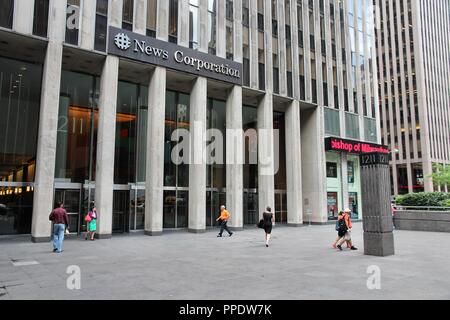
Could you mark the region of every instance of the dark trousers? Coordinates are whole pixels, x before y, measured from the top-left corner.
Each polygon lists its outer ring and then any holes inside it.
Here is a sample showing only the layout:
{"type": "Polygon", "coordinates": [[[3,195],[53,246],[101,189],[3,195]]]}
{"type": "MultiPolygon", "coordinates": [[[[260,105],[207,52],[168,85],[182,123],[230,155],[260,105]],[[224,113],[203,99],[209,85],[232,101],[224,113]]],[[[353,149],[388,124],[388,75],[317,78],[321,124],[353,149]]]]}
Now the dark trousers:
{"type": "Polygon", "coordinates": [[[220,230],[219,235],[222,236],[224,230],[226,230],[231,236],[232,232],[228,229],[227,225],[227,221],[223,221],[221,222],[221,226],[220,230]]]}

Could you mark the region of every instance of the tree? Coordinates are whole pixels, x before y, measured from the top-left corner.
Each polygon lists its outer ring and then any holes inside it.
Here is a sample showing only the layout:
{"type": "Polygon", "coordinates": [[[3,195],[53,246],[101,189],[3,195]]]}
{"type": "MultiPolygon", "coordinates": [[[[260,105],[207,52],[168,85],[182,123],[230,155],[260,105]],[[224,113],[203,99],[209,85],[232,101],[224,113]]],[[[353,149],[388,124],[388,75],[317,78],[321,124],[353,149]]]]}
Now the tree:
{"type": "Polygon", "coordinates": [[[444,185],[450,186],[450,166],[446,166],[441,164],[434,164],[433,167],[433,173],[429,177],[432,179],[435,186],[446,186],[444,185]]]}

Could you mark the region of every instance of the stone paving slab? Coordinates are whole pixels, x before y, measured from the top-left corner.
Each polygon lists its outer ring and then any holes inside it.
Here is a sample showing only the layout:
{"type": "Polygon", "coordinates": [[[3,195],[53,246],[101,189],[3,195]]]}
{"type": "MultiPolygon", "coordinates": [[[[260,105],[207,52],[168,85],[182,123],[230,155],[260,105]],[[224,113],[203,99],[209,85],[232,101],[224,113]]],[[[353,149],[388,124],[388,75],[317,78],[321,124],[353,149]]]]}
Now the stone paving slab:
{"type": "Polygon", "coordinates": [[[254,299],[258,300],[331,299],[450,299],[450,234],[395,230],[396,256],[380,257],[363,256],[362,223],[354,223],[353,241],[360,250],[354,252],[346,250],[342,252],[332,249],[330,245],[336,236],[333,225],[296,228],[274,226],[271,247],[265,248],[263,231],[256,229],[245,229],[236,233],[231,237],[216,238],[216,229],[202,234],[192,234],[184,231],[166,233],[162,236],[150,237],[139,234],[115,236],[109,240],[86,241],[82,239],[69,239],[64,242],[64,252],[60,254],[51,253],[51,243],[32,244],[27,237],[19,237],[13,240],[0,238],[0,300],[21,299],[172,299],[225,300],[254,299]],[[78,266],[81,271],[81,290],[68,290],[66,284],[69,276],[66,272],[69,266],[78,266]],[[366,268],[373,265],[379,267],[381,272],[381,290],[369,290],[366,285],[369,275],[366,268]],[[36,265],[13,266],[14,261],[37,261],[36,265]]]}

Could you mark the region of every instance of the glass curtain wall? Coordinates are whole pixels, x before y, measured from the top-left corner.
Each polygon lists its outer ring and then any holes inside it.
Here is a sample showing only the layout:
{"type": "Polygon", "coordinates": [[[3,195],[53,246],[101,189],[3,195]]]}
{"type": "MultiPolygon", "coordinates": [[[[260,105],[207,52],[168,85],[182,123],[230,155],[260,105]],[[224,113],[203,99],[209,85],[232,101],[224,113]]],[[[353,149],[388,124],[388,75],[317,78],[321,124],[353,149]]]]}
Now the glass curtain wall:
{"type": "Polygon", "coordinates": [[[62,72],[58,120],[57,143],[55,171],[55,201],[64,201],[70,208],[69,217],[72,232],[82,232],[86,226],[80,215],[87,212],[90,204],[94,199],[94,187],[96,163],[97,130],[98,126],[98,104],[100,84],[100,79],[95,76],[63,70],[62,72]],[[78,206],[75,200],[78,199],[78,206]],[[70,198],[70,203],[66,200],[70,198]]]}
{"type": "Polygon", "coordinates": [[[188,228],[188,223],[189,165],[184,163],[178,164],[172,161],[172,154],[176,154],[176,150],[173,149],[179,144],[180,151],[177,155],[181,157],[185,156],[186,149],[189,145],[189,141],[185,141],[182,134],[179,130],[185,129],[189,131],[190,123],[190,108],[189,110],[190,95],[167,90],[166,95],[165,130],[164,169],[163,224],[163,228],[188,228]]]}
{"type": "Polygon", "coordinates": [[[114,184],[124,186],[119,189],[114,191],[115,205],[113,212],[113,230],[120,232],[144,229],[145,207],[145,189],[147,126],[147,117],[148,109],[147,105],[148,97],[148,87],[123,81],[119,81],[118,91],[116,121],[116,127],[114,184]]]}
{"type": "Polygon", "coordinates": [[[210,164],[214,158],[214,163],[207,165],[207,200],[206,205],[207,209],[206,216],[206,226],[213,226],[220,210],[220,205],[225,205],[226,199],[226,195],[225,191],[226,185],[226,167],[225,163],[226,159],[226,102],[210,99],[208,101],[207,124],[207,129],[216,131],[209,138],[208,150],[209,162],[210,164]]]}
{"type": "Polygon", "coordinates": [[[258,207],[258,153],[257,128],[257,109],[250,106],[243,106],[243,126],[245,142],[244,143],[245,161],[243,166],[244,186],[244,202],[243,206],[244,210],[244,224],[256,224],[259,216],[258,207]]]}
{"type": "Polygon", "coordinates": [[[285,133],[285,114],[280,112],[273,112],[273,127],[275,131],[278,130],[278,141],[274,139],[275,143],[274,148],[275,158],[277,166],[274,167],[279,169],[278,170],[275,175],[274,179],[275,183],[275,221],[278,222],[287,223],[287,194],[286,171],[286,156],[285,133]]]}
{"type": "Polygon", "coordinates": [[[31,226],[33,202],[33,184],[35,176],[35,169],[39,120],[41,88],[42,66],[37,64],[32,64],[0,57],[0,115],[0,173],[0,235],[15,234],[26,234],[31,232],[31,226]]]}

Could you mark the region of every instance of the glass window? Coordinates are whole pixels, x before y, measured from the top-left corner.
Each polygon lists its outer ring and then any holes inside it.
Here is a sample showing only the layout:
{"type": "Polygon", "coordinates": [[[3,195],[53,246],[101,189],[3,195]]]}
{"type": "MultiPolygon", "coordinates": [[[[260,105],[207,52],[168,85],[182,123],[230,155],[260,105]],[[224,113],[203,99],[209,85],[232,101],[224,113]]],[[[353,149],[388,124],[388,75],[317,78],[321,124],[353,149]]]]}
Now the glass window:
{"type": "Polygon", "coordinates": [[[95,35],[95,50],[102,51],[106,51],[107,26],[108,14],[108,0],[97,0],[96,16],[95,35]]]}
{"type": "Polygon", "coordinates": [[[199,23],[199,13],[198,0],[189,0],[189,47],[196,50],[198,49],[200,21],[199,23]]]}
{"type": "Polygon", "coordinates": [[[244,189],[253,189],[258,188],[258,163],[257,159],[258,155],[257,128],[257,108],[249,106],[243,106],[243,126],[244,134],[245,154],[243,170],[244,174],[244,189]]]}
{"type": "Polygon", "coordinates": [[[115,184],[125,184],[145,181],[146,134],[147,130],[147,113],[148,89],[140,85],[119,81],[117,104],[116,125],[115,160],[114,163],[115,168],[114,181],[115,184]]]}
{"type": "Polygon", "coordinates": [[[128,30],[132,31],[133,29],[134,8],[134,0],[123,0],[122,24],[122,28],[128,30]]]}
{"type": "Polygon", "coordinates": [[[347,165],[347,169],[348,183],[353,184],[355,181],[354,162],[352,161],[348,161],[347,165]]]}
{"type": "Polygon", "coordinates": [[[345,113],[346,133],[346,137],[349,138],[358,140],[360,139],[359,128],[359,119],[358,115],[349,113],[345,113]]]}
{"type": "Polygon", "coordinates": [[[49,0],[35,0],[34,9],[33,32],[33,34],[38,36],[45,37],[47,36],[48,24],[49,2],[49,0]]]}
{"type": "Polygon", "coordinates": [[[80,0],[67,0],[66,23],[66,29],[65,42],[70,44],[77,45],[79,44],[79,40],[80,18],[80,0]]]}
{"type": "Polygon", "coordinates": [[[336,178],[338,177],[337,172],[337,163],[333,162],[327,162],[326,165],[327,178],[336,178]]]}
{"type": "MultiPolygon", "coordinates": [[[[189,95],[167,90],[166,97],[165,128],[165,139],[164,172],[164,186],[189,187],[189,164],[185,164],[185,163],[177,165],[173,162],[171,157],[172,151],[176,145],[183,141],[183,137],[181,135],[178,141],[172,141],[172,135],[175,130],[180,129],[184,129],[189,130],[190,125],[189,121],[190,117],[189,112],[189,95]]],[[[184,157],[184,153],[180,151],[179,157],[184,157]]]]}
{"type": "Polygon", "coordinates": [[[14,4],[14,0],[3,0],[1,3],[2,10],[1,8],[0,13],[0,27],[10,28],[11,29],[12,28],[13,20],[14,4]]]}
{"type": "Polygon", "coordinates": [[[339,112],[340,111],[327,108],[324,108],[325,126],[325,133],[328,135],[336,136],[340,136],[340,125],[339,112]]]}
{"type": "Polygon", "coordinates": [[[278,141],[274,139],[275,166],[275,169],[279,169],[275,173],[275,178],[274,176],[276,190],[287,190],[286,179],[286,159],[285,136],[285,114],[280,112],[273,112],[273,121],[274,135],[277,129],[278,131],[278,141]]]}
{"type": "Polygon", "coordinates": [[[376,143],[378,141],[377,136],[376,121],[375,119],[365,118],[364,119],[364,123],[365,129],[364,127],[365,136],[365,140],[370,142],[374,142],[376,143]]]}
{"type": "Polygon", "coordinates": [[[177,36],[178,16],[178,0],[169,0],[169,40],[170,42],[177,43],[177,36]]]}
{"type": "Polygon", "coordinates": [[[208,162],[209,164],[213,157],[217,162],[207,166],[207,187],[210,187],[222,189],[226,188],[226,169],[225,165],[226,157],[226,102],[210,99],[208,101],[207,124],[207,129],[214,129],[219,130],[222,134],[223,139],[217,141],[212,137],[208,144],[214,143],[215,149],[214,154],[208,154],[209,158],[208,162]],[[221,148],[221,150],[217,149],[221,148]]]}
{"type": "Polygon", "coordinates": [[[27,234],[31,232],[31,226],[33,202],[33,184],[35,177],[35,172],[41,91],[42,66],[4,58],[0,57],[0,115],[0,173],[0,235],[17,234],[27,234]]]}
{"type": "Polygon", "coordinates": [[[89,75],[62,70],[58,120],[57,145],[55,171],[55,180],[63,182],[85,183],[87,181],[95,181],[95,164],[97,140],[98,116],[99,78],[89,75]]]}
{"type": "Polygon", "coordinates": [[[156,30],[157,10],[157,0],[147,0],[147,36],[156,37],[156,30]]]}
{"type": "Polygon", "coordinates": [[[208,32],[208,49],[210,54],[216,54],[216,27],[217,29],[216,22],[216,1],[214,0],[208,0],[208,27],[209,25],[208,32]]]}
{"type": "Polygon", "coordinates": [[[0,112],[2,116],[0,118],[0,181],[13,182],[30,182],[34,181],[35,166],[39,120],[41,86],[42,66],[4,58],[0,57],[0,112]]]}

